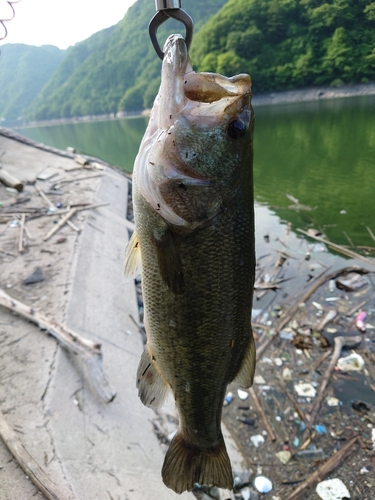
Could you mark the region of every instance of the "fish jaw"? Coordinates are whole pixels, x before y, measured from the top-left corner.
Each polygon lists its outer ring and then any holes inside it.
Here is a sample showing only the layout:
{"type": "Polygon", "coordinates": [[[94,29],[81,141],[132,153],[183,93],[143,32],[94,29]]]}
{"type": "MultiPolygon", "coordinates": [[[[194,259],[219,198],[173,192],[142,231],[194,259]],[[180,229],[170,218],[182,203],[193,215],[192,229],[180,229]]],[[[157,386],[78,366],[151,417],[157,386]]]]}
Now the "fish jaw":
{"type": "Polygon", "coordinates": [[[236,188],[235,178],[243,156],[244,149],[252,148],[252,135],[251,80],[248,75],[240,75],[230,78],[209,73],[196,73],[192,70],[184,39],[179,35],[171,35],[165,44],[161,86],[150,116],[150,120],[135,163],[134,179],[140,193],[159,215],[170,224],[192,230],[200,226],[217,214],[221,206],[231,198],[236,188]],[[228,125],[236,119],[240,120],[246,128],[247,134],[243,145],[235,144],[228,136],[228,125]]]}

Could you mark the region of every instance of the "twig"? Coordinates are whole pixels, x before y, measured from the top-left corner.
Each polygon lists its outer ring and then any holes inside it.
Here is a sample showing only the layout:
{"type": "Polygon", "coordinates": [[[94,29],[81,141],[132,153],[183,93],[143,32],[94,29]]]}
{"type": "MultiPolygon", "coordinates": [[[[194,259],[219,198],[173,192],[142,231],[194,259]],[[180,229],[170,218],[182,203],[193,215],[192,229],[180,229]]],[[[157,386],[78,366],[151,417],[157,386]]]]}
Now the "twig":
{"type": "Polygon", "coordinates": [[[297,228],[297,231],[302,233],[307,236],[311,238],[324,243],[337,251],[354,259],[360,260],[364,262],[373,267],[375,267],[375,262],[353,251],[348,249],[341,245],[336,244],[330,241],[318,236],[313,235],[301,229],[297,228]]]}
{"type": "Polygon", "coordinates": [[[366,226],[366,228],[373,240],[375,241],[375,236],[370,227],[366,226]]]}
{"type": "Polygon", "coordinates": [[[358,310],[360,309],[370,301],[372,297],[370,298],[365,300],[359,304],[358,304],[354,307],[347,313],[346,312],[346,316],[350,317],[351,316],[358,310]]]}
{"type": "Polygon", "coordinates": [[[97,392],[106,402],[110,402],[114,399],[115,395],[111,388],[103,370],[103,366],[101,344],[86,339],[64,325],[60,324],[52,319],[45,316],[37,310],[32,308],[13,298],[0,289],[0,305],[3,306],[36,324],[40,329],[45,330],[56,339],[69,351],[80,356],[87,366],[89,375],[97,392]]]}
{"type": "Polygon", "coordinates": [[[38,489],[41,492],[50,500],[68,500],[71,496],[62,491],[59,491],[57,486],[53,483],[43,470],[25,448],[13,429],[6,420],[1,411],[0,412],[0,435],[5,444],[25,473],[31,480],[38,489]]]}
{"type": "Polygon", "coordinates": [[[295,302],[286,312],[281,318],[273,334],[268,338],[266,342],[257,348],[257,360],[261,357],[265,351],[279,333],[291,320],[299,309],[299,304],[307,301],[315,292],[318,288],[327,282],[343,274],[347,274],[351,272],[356,272],[360,274],[367,274],[371,271],[355,266],[349,266],[332,272],[331,274],[324,275],[309,288],[302,297],[298,295],[295,302]]]}
{"type": "Polygon", "coordinates": [[[297,412],[300,416],[304,423],[307,425],[307,420],[301,408],[293,397],[281,381],[282,380],[278,380],[278,383],[280,387],[289,400],[295,408],[297,412]]]}
{"type": "Polygon", "coordinates": [[[22,213],[21,217],[20,230],[19,238],[18,251],[20,255],[23,251],[23,236],[25,224],[25,217],[26,217],[25,213],[22,213]]]}
{"type": "Polygon", "coordinates": [[[287,500],[298,500],[302,498],[306,498],[306,489],[310,488],[316,484],[316,483],[321,481],[347,457],[351,453],[353,446],[357,440],[359,436],[355,436],[342,448],[338,452],[334,454],[312,474],[297,488],[292,493],[287,500]]]}
{"type": "Polygon", "coordinates": [[[35,187],[37,190],[39,194],[45,203],[51,208],[55,208],[54,204],[51,202],[45,194],[40,187],[36,181],[35,183],[35,187]]]}
{"type": "Polygon", "coordinates": [[[100,177],[104,174],[101,173],[97,173],[97,174],[90,175],[88,176],[80,177],[69,179],[57,181],[52,187],[53,188],[55,188],[60,185],[68,183],[81,181],[90,179],[100,177]]]}
{"type": "Polygon", "coordinates": [[[321,384],[311,412],[309,421],[306,426],[305,436],[307,436],[314,424],[322,402],[324,395],[326,389],[332,373],[341,354],[342,348],[348,345],[353,344],[360,345],[362,338],[360,336],[347,337],[339,336],[334,338],[334,347],[332,357],[329,365],[326,370],[324,377],[321,384]]]}
{"type": "Polygon", "coordinates": [[[0,248],[0,253],[3,253],[10,256],[16,257],[18,255],[12,252],[10,252],[0,248]]]}
{"type": "Polygon", "coordinates": [[[80,233],[81,229],[79,228],[74,224],[73,223],[72,221],[68,220],[67,219],[67,224],[75,231],[79,233],[80,233]]]}
{"type": "Polygon", "coordinates": [[[343,233],[347,239],[351,247],[351,248],[355,248],[355,247],[352,241],[349,236],[346,232],[347,231],[343,230],[343,233]]]}
{"type": "Polygon", "coordinates": [[[65,225],[70,218],[76,213],[77,209],[75,206],[74,208],[70,209],[68,213],[47,233],[48,234],[44,236],[43,240],[46,241],[51,237],[57,232],[58,232],[61,227],[65,225]]]}
{"type": "Polygon", "coordinates": [[[266,415],[262,407],[253,387],[249,388],[249,393],[254,403],[258,414],[267,433],[269,437],[272,441],[276,441],[276,437],[269,423],[266,415]]]}
{"type": "Polygon", "coordinates": [[[319,359],[316,363],[312,369],[312,371],[316,371],[320,365],[324,362],[326,358],[330,355],[332,351],[331,350],[327,350],[319,359]]]}

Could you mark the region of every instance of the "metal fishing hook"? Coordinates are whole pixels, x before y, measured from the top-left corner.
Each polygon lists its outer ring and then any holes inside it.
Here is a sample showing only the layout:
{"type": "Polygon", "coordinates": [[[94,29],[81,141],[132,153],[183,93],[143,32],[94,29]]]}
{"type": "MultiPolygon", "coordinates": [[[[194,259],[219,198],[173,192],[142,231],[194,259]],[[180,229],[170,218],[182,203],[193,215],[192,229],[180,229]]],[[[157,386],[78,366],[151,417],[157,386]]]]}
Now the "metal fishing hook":
{"type": "Polygon", "coordinates": [[[162,24],[170,18],[176,19],[177,20],[184,24],[186,30],[185,39],[188,51],[192,42],[193,30],[193,20],[185,11],[181,9],[181,0],[155,0],[156,10],[157,12],[150,22],[149,27],[149,32],[151,40],[155,50],[162,61],[164,56],[164,54],[157,39],[157,31],[160,25],[162,24]]]}
{"type": "Polygon", "coordinates": [[[4,30],[4,36],[0,37],[0,41],[5,39],[6,38],[8,33],[7,29],[5,25],[5,22],[11,21],[15,16],[15,11],[13,5],[14,4],[19,3],[20,0],[6,0],[12,11],[12,14],[10,18],[4,19],[0,19],[0,26],[1,24],[4,30]]]}

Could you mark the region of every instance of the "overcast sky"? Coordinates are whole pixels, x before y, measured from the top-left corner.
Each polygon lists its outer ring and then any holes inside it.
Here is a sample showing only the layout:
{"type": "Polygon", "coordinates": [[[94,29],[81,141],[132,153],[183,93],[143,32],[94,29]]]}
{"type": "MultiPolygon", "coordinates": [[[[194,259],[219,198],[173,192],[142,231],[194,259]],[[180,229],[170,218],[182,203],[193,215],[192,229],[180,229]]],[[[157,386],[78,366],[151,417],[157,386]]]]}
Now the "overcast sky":
{"type": "MultiPolygon", "coordinates": [[[[51,0],[20,0],[20,3],[14,3],[15,16],[13,20],[5,23],[9,34],[5,39],[0,41],[0,45],[7,43],[22,43],[39,46],[46,44],[55,45],[62,49],[66,49],[67,47],[87,38],[95,32],[115,24],[123,18],[128,9],[136,0],[106,0],[102,1],[88,0],[65,0],[61,1],[51,0]]],[[[10,10],[5,0],[0,0],[0,20],[9,16],[10,10]]],[[[3,37],[3,30],[0,24],[0,37],[3,37]]]]}

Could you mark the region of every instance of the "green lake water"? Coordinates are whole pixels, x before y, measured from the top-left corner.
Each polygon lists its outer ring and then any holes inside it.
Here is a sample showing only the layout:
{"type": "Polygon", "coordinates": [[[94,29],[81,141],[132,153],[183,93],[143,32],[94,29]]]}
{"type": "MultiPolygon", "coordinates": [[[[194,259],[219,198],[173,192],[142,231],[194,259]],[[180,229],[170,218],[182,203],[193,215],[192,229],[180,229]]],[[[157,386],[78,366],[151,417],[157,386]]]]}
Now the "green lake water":
{"type": "MultiPolygon", "coordinates": [[[[369,226],[375,234],[375,96],[360,97],[283,105],[256,107],[254,178],[255,200],[277,215],[280,223],[292,222],[294,228],[311,226],[323,230],[329,239],[341,244],[349,244],[344,232],[346,232],[355,245],[375,245],[365,226],[369,226]],[[317,208],[312,211],[296,211],[288,208],[291,204],[285,193],[295,196],[304,205],[317,208]]],[[[69,146],[75,147],[77,151],[99,157],[130,172],[147,123],[146,118],[116,120],[20,129],[20,133],[35,140],[63,149],[69,146]]]]}

